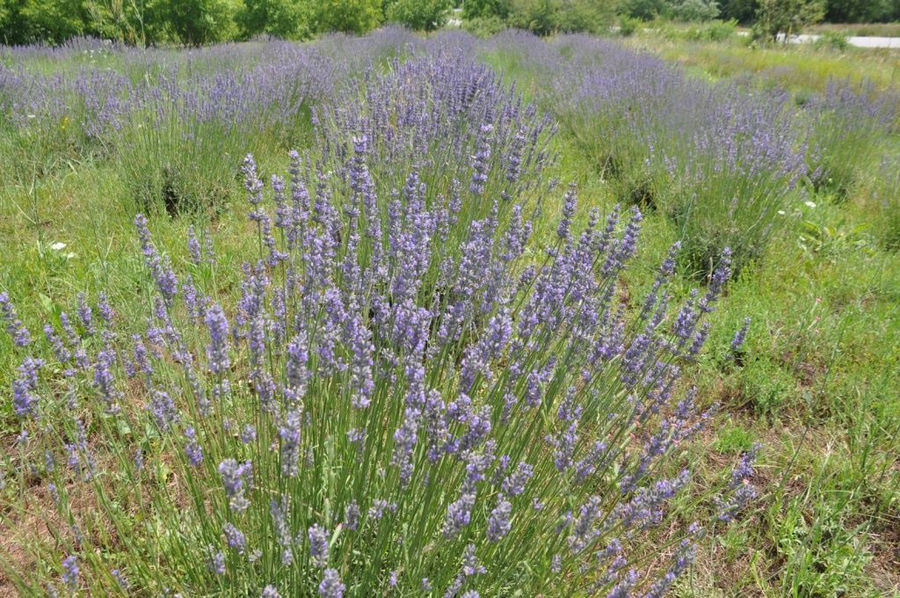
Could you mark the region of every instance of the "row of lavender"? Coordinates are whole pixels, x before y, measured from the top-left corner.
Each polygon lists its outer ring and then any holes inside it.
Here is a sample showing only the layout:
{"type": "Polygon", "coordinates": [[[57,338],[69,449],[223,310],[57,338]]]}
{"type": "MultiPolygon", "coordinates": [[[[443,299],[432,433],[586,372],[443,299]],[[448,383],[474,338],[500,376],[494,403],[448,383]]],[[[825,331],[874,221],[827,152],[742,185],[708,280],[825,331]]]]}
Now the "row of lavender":
{"type": "Polygon", "coordinates": [[[492,54],[520,59],[524,69],[538,78],[538,95],[590,157],[599,173],[610,181],[620,196],[668,214],[681,232],[687,266],[706,275],[724,245],[733,248],[736,270],[762,255],[770,237],[786,226],[797,205],[812,191],[847,195],[872,163],[884,138],[897,130],[900,96],[889,91],[878,93],[871,85],[832,80],[825,94],[808,98],[801,104],[781,90],[760,90],[751,81],[707,83],[652,55],[630,51],[616,43],[584,35],[563,36],[547,44],[537,43],[529,34],[511,31],[493,38],[485,49],[492,54]]]}
{"type": "MultiPolygon", "coordinates": [[[[168,209],[214,205],[233,194],[236,165],[244,153],[264,154],[272,146],[287,148],[313,141],[335,168],[349,151],[349,132],[367,132],[380,159],[464,165],[477,148],[480,125],[495,127],[486,134],[495,150],[521,152],[529,144],[533,155],[522,158],[542,163],[551,157],[540,136],[553,127],[549,122],[522,127],[521,120],[533,120],[534,107],[497,105],[495,95],[504,91],[492,72],[473,70],[468,81],[457,80],[459,68],[485,53],[515,55],[538,80],[538,100],[570,133],[623,200],[665,212],[682,232],[685,265],[706,274],[725,245],[733,248],[736,271],[763,254],[769,238],[789,223],[793,208],[812,188],[847,193],[870,162],[880,137],[896,126],[898,97],[836,81],[825,94],[798,107],[785,92],[755,90],[745,85],[705,83],[650,55],[632,52],[614,43],[585,36],[564,36],[548,43],[524,33],[505,33],[483,42],[455,31],[424,40],[396,28],[359,39],[337,36],[304,46],[277,42],[219,47],[180,54],[163,51],[144,53],[85,41],[58,50],[18,48],[4,50],[0,75],[0,109],[7,124],[21,133],[25,153],[98,150],[115,155],[132,197],[145,209],[164,200],[168,209]],[[461,86],[448,93],[465,94],[504,113],[491,114],[461,95],[451,108],[419,83],[436,80],[461,86]],[[450,127],[453,141],[443,145],[443,155],[432,155],[420,146],[444,141],[450,127]],[[46,64],[80,64],[69,72],[40,73],[46,64]],[[436,58],[431,64],[402,65],[410,55],[436,58]],[[396,57],[386,76],[378,75],[392,56],[396,57]],[[460,131],[460,123],[480,122],[460,131]]],[[[466,178],[461,172],[447,173],[445,180],[466,178]]],[[[49,162],[39,155],[35,169],[49,162]]]]}

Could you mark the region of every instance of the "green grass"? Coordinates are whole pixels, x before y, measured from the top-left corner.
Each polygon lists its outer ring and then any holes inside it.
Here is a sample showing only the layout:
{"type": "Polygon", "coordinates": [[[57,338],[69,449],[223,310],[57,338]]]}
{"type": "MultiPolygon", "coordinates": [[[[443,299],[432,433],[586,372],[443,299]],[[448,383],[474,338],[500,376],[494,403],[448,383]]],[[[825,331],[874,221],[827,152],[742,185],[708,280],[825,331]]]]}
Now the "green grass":
{"type": "MultiPolygon", "coordinates": [[[[762,442],[763,495],[735,527],[708,534],[691,577],[678,583],[677,596],[884,596],[900,591],[897,556],[900,545],[900,473],[895,462],[900,451],[900,256],[897,252],[897,187],[880,161],[896,153],[897,139],[891,138],[871,159],[870,175],[839,202],[827,194],[810,197],[815,206],[799,205],[797,224],[775,239],[764,261],[744,269],[713,317],[712,347],[725,347],[746,316],[752,319],[746,352],[737,363],[723,354],[707,354],[692,373],[704,404],[720,403],[720,411],[691,456],[701,488],[720,479],[724,467],[756,441],[762,442]]],[[[61,148],[36,148],[28,141],[4,136],[0,158],[0,245],[0,289],[10,291],[24,322],[38,322],[73,308],[78,292],[106,290],[126,323],[137,328],[143,311],[145,276],[127,202],[130,182],[110,159],[61,148]]],[[[653,49],[711,79],[747,76],[796,91],[822,89],[829,77],[869,78],[881,89],[897,88],[900,54],[857,50],[839,54],[803,49],[751,49],[738,44],[705,44],[662,40],[639,35],[627,43],[653,49]]],[[[178,261],[187,259],[183,240],[191,223],[217,229],[220,272],[238,272],[235,260],[254,239],[245,233],[244,206],[228,200],[214,218],[185,214],[152,220],[156,243],[178,261]]],[[[597,175],[573,139],[562,135],[555,144],[561,158],[551,174],[578,182],[581,204],[606,210],[615,202],[615,191],[597,175]]],[[[642,249],[626,283],[636,297],[651,284],[654,268],[678,234],[663,214],[647,214],[642,249]]],[[[15,363],[8,337],[0,337],[0,385],[8,389],[15,363]]],[[[18,430],[7,402],[0,416],[0,437],[7,448],[18,430]]],[[[0,516],[4,544],[24,539],[27,529],[14,529],[0,516]]],[[[508,78],[524,77],[518,64],[503,63],[508,78]]],[[[278,151],[260,161],[282,165],[287,161],[278,151]]],[[[237,281],[217,280],[224,295],[237,281]]],[[[240,198],[241,185],[233,180],[229,191],[240,198]]],[[[526,78],[519,87],[527,93],[531,84],[526,78]]],[[[10,454],[3,453],[0,466],[4,470],[10,454]]],[[[685,293],[692,281],[684,279],[680,289],[685,293]]],[[[0,489],[0,504],[9,498],[0,489]]]]}
{"type": "Polygon", "coordinates": [[[663,39],[655,35],[645,34],[626,39],[625,43],[631,47],[657,53],[669,60],[677,62],[703,76],[715,79],[739,77],[751,77],[770,86],[778,86],[795,92],[824,91],[830,79],[847,79],[855,82],[870,81],[880,90],[896,89],[900,81],[900,52],[892,49],[867,49],[850,47],[845,52],[802,46],[780,47],[752,47],[744,39],[736,37],[721,43],[694,42],[676,39],[663,39]]]}

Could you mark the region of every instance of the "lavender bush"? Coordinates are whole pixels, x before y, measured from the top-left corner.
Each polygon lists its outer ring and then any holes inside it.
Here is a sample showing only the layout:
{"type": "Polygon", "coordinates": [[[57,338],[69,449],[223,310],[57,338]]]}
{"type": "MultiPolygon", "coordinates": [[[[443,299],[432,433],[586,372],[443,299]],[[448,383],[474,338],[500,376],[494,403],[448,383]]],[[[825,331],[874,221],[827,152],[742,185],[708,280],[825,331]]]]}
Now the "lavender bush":
{"type": "Polygon", "coordinates": [[[892,92],[876,93],[871,84],[864,83],[855,87],[846,81],[829,81],[825,94],[813,97],[808,104],[808,115],[811,122],[809,133],[811,180],[816,187],[834,191],[840,196],[846,196],[863,177],[887,134],[896,129],[900,96],[892,92]]]}
{"type": "MultiPolygon", "coordinates": [[[[521,195],[538,187],[542,171],[553,159],[548,144],[556,128],[550,117],[522,99],[513,86],[505,86],[493,70],[476,62],[464,51],[439,47],[405,62],[394,60],[386,72],[368,71],[362,81],[350,80],[349,87],[362,89],[364,94],[345,93],[342,101],[323,105],[314,115],[318,145],[332,162],[331,167],[345,178],[350,174],[341,170],[356,143],[365,143],[372,169],[385,174],[378,181],[379,190],[387,193],[404,185],[403,176],[390,171],[393,164],[411,164],[427,188],[429,205],[436,195],[458,193],[457,185],[466,185],[478,195],[509,197],[521,195]]],[[[486,214],[489,204],[481,201],[481,216],[486,214]]]]}
{"type": "MultiPolygon", "coordinates": [[[[130,338],[120,330],[115,311],[102,295],[94,306],[81,296],[76,314],[48,323],[39,343],[4,295],[1,316],[21,355],[11,399],[22,428],[15,452],[20,496],[31,505],[48,496],[47,520],[60,533],[37,545],[34,566],[8,572],[22,592],[173,595],[207,594],[361,596],[383,593],[466,596],[515,593],[661,596],[692,563],[697,524],[672,534],[669,503],[689,482],[688,471],[672,470],[671,458],[707,421],[680,383],[682,367],[699,353],[707,335],[706,317],[728,277],[729,255],[726,251],[708,289],[673,307],[666,289],[678,248],[674,246],[640,310],[621,303],[617,280],[636,249],[642,214],[632,208],[622,228],[618,209],[602,220],[594,210],[583,228],[574,227],[578,201],[573,187],[566,193],[554,243],[535,260],[526,251],[532,229],[515,197],[484,197],[471,189],[465,201],[488,201],[491,209],[471,222],[458,249],[450,234],[462,208],[453,198],[426,200],[428,189],[413,170],[399,194],[377,196],[364,152],[349,157],[350,186],[293,154],[288,178],[273,176],[267,189],[249,155],[242,166],[258,253],[247,258],[237,301],[208,283],[218,267],[210,250],[191,237],[187,272],[178,273],[153,241],[148,220],[140,214],[135,221],[150,285],[144,331],[130,338]],[[501,202],[509,202],[507,219],[500,219],[501,202]]],[[[720,500],[732,516],[737,498],[720,500]]]]}

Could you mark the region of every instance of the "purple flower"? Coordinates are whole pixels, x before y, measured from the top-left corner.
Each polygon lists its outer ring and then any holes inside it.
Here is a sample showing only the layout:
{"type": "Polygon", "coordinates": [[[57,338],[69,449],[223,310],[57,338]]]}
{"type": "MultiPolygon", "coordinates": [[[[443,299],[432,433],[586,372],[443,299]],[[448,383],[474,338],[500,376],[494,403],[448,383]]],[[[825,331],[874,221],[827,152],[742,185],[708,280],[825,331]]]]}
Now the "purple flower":
{"type": "Polygon", "coordinates": [[[153,391],[153,394],[149,408],[159,429],[164,432],[168,432],[173,424],[179,419],[179,412],[173,401],[167,392],[160,390],[153,391]]]}
{"type": "Polygon", "coordinates": [[[74,555],[69,555],[63,559],[62,563],[63,569],[62,579],[64,584],[73,592],[77,590],[79,585],[79,576],[80,574],[76,556],[74,555]]]}
{"type": "Polygon", "coordinates": [[[252,465],[249,460],[239,464],[235,459],[226,459],[221,462],[218,467],[229,503],[230,508],[237,512],[243,512],[249,505],[249,501],[246,497],[245,494],[252,481],[252,465]]]}
{"type": "Polygon", "coordinates": [[[12,382],[13,394],[13,404],[17,415],[21,418],[31,417],[38,418],[40,410],[40,398],[36,393],[38,381],[37,372],[44,364],[43,360],[29,356],[24,359],[21,365],[17,369],[18,375],[12,382]]]}
{"type": "Polygon", "coordinates": [[[152,237],[147,226],[147,218],[142,214],[138,214],[134,220],[142,246],[145,262],[149,269],[158,289],[162,295],[166,305],[171,305],[177,292],[177,278],[171,267],[169,260],[160,255],[152,241],[152,237]]]}
{"type": "Polygon", "coordinates": [[[510,518],[512,507],[511,503],[504,498],[503,495],[499,495],[497,505],[491,512],[488,522],[487,539],[493,542],[502,538],[508,534],[511,528],[510,518]]]}
{"type": "Polygon", "coordinates": [[[278,429],[278,434],[280,439],[281,467],[282,475],[289,477],[296,477],[299,472],[300,444],[301,434],[301,416],[300,412],[295,410],[288,412],[283,422],[278,429]]]}
{"type": "Polygon", "coordinates": [[[188,231],[188,239],[187,244],[190,260],[195,265],[199,265],[203,262],[201,246],[196,236],[195,230],[193,225],[190,225],[188,231]]]}
{"type": "Polygon", "coordinates": [[[207,346],[207,358],[209,370],[215,374],[223,374],[229,369],[231,364],[229,356],[229,328],[228,321],[221,306],[214,304],[207,309],[205,320],[210,336],[210,342],[207,346]]]}
{"type": "Polygon", "coordinates": [[[342,598],[347,587],[341,582],[338,571],[332,568],[324,569],[323,577],[318,587],[319,595],[323,598],[342,598]]]}
{"type": "Polygon", "coordinates": [[[327,531],[316,523],[308,529],[308,535],[310,546],[310,554],[313,565],[318,568],[326,568],[328,561],[329,551],[327,531]]]}
{"type": "Polygon", "coordinates": [[[122,572],[118,569],[112,569],[111,574],[116,581],[120,588],[125,591],[129,590],[131,586],[130,582],[127,579],[122,572]]]}
{"type": "Polygon", "coordinates": [[[731,342],[731,346],[732,352],[736,354],[742,352],[746,337],[751,321],[750,317],[746,317],[742,326],[735,334],[731,342]]]}
{"type": "Polygon", "coordinates": [[[213,547],[209,545],[208,549],[207,566],[209,570],[217,575],[224,575],[226,571],[225,556],[223,552],[217,550],[213,547]]]}
{"type": "Polygon", "coordinates": [[[250,424],[245,424],[241,432],[241,441],[245,444],[249,444],[255,441],[257,436],[256,430],[254,426],[250,424]]]}
{"type": "Polygon", "coordinates": [[[188,441],[185,447],[185,453],[191,466],[199,466],[203,460],[203,451],[201,446],[197,443],[195,430],[192,426],[188,426],[185,430],[185,436],[188,440],[188,441]]]}
{"type": "Polygon", "coordinates": [[[96,330],[93,323],[93,315],[91,307],[87,303],[85,294],[84,292],[80,292],[77,297],[77,303],[78,305],[77,310],[85,331],[89,335],[95,334],[96,330]]]}
{"type": "Polygon", "coordinates": [[[98,303],[98,308],[102,319],[107,326],[111,325],[115,314],[112,308],[108,302],[106,293],[102,290],[99,294],[98,303]]]}
{"type": "Polygon", "coordinates": [[[534,473],[534,469],[530,464],[522,462],[517,466],[515,471],[503,479],[502,491],[511,496],[517,496],[525,492],[525,485],[534,473]]]}
{"type": "Polygon", "coordinates": [[[344,522],[348,529],[355,531],[358,526],[360,515],[360,509],[356,501],[352,501],[345,509],[344,522]]]}
{"type": "Polygon", "coordinates": [[[226,539],[228,546],[241,554],[244,553],[246,546],[246,537],[239,529],[230,522],[226,522],[223,527],[223,533],[226,539]]]}
{"type": "Polygon", "coordinates": [[[6,324],[6,330],[13,338],[15,345],[23,348],[27,346],[31,343],[31,337],[29,332],[18,318],[17,313],[11,301],[8,292],[0,292],[0,317],[6,324]]]}

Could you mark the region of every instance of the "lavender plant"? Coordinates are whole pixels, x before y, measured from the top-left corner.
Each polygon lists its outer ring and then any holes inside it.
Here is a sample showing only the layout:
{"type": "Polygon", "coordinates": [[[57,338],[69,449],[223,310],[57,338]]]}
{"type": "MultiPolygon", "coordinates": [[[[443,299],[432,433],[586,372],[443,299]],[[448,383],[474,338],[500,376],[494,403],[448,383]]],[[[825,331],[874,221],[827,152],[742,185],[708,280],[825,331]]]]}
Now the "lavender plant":
{"type": "Polygon", "coordinates": [[[895,93],[876,94],[871,84],[853,85],[846,81],[829,81],[826,91],[822,96],[814,96],[808,106],[809,117],[812,121],[809,131],[811,179],[816,187],[834,191],[840,196],[846,196],[860,180],[873,161],[884,137],[896,129],[900,97],[895,93]]]}
{"type": "MultiPolygon", "coordinates": [[[[554,159],[549,146],[556,127],[551,118],[532,104],[524,102],[513,86],[505,86],[493,70],[476,62],[464,51],[435,44],[436,48],[402,62],[395,59],[386,72],[378,73],[369,70],[361,80],[351,79],[348,87],[362,89],[362,96],[349,90],[340,102],[324,104],[315,114],[316,136],[327,166],[345,180],[351,179],[353,163],[347,158],[362,148],[366,153],[370,169],[381,174],[375,181],[376,190],[384,196],[403,187],[405,175],[389,166],[396,164],[410,164],[426,190],[425,202],[429,206],[440,197],[457,197],[467,189],[475,196],[511,198],[526,196],[540,190],[542,172],[554,159]]],[[[464,202],[465,225],[474,218],[483,218],[490,210],[491,202],[483,200],[464,202]]]]}
{"type": "MultiPolygon", "coordinates": [[[[208,594],[358,596],[393,593],[471,597],[523,592],[541,594],[661,595],[690,566],[698,526],[660,530],[672,500],[690,481],[687,470],[670,474],[673,456],[707,421],[680,383],[682,367],[699,353],[707,335],[705,315],[713,309],[728,277],[729,255],[726,251],[708,289],[674,309],[668,292],[677,246],[659,270],[658,280],[638,311],[622,303],[617,280],[636,250],[642,214],[633,208],[622,228],[618,209],[604,220],[593,210],[582,229],[574,226],[578,198],[573,187],[566,194],[555,240],[535,261],[527,252],[532,226],[515,198],[478,196],[492,208],[471,222],[458,251],[447,249],[461,206],[450,197],[426,202],[427,188],[413,171],[399,193],[383,199],[365,181],[367,154],[356,153],[345,167],[357,177],[344,197],[345,186],[293,154],[289,178],[272,177],[268,190],[249,155],[243,165],[251,225],[259,241],[257,255],[247,256],[238,298],[177,271],[153,241],[149,221],[140,214],[135,221],[150,285],[144,332],[130,338],[117,329],[117,316],[105,300],[80,303],[76,315],[45,326],[46,352],[34,346],[6,295],[2,318],[22,353],[12,392],[22,431],[15,462],[34,479],[18,481],[23,504],[35,505],[49,495],[46,517],[59,534],[37,544],[34,566],[6,569],[21,591],[102,594],[208,594]],[[508,218],[500,219],[501,202],[511,202],[508,218]]],[[[216,265],[189,262],[190,269],[216,265]]]]}

